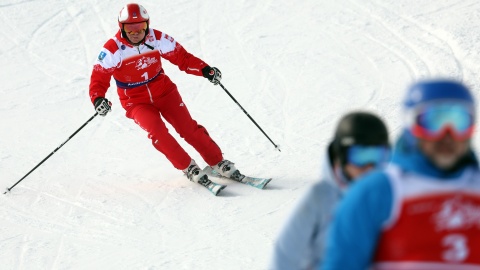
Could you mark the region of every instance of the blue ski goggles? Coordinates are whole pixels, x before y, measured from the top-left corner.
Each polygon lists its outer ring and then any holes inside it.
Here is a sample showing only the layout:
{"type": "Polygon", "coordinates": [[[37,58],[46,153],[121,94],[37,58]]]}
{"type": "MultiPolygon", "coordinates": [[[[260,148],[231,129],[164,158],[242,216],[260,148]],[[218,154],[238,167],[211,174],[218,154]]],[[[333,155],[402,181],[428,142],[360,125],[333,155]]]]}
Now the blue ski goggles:
{"type": "Polygon", "coordinates": [[[437,140],[443,137],[448,131],[455,140],[465,140],[470,138],[473,133],[475,125],[475,118],[473,108],[465,103],[451,102],[449,103],[436,103],[428,104],[422,107],[414,113],[414,118],[411,124],[411,130],[413,135],[420,138],[430,140],[437,140]]]}
{"type": "Polygon", "coordinates": [[[391,154],[390,147],[383,145],[370,146],[362,145],[353,145],[347,148],[347,162],[354,165],[359,167],[363,167],[369,165],[377,166],[383,164],[388,163],[390,159],[391,154]]]}

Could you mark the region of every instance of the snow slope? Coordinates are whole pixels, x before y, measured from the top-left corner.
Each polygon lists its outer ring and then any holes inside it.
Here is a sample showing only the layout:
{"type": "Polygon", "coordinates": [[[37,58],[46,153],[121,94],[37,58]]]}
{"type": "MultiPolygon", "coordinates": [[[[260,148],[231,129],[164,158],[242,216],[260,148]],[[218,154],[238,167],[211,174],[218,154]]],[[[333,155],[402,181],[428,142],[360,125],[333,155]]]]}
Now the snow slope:
{"type": "MultiPolygon", "coordinates": [[[[0,196],[0,269],[266,269],[273,244],[282,223],[300,196],[317,178],[324,149],[340,116],[351,109],[371,110],[381,115],[387,122],[394,138],[402,125],[399,104],[405,89],[411,82],[421,78],[443,76],[462,80],[473,88],[478,99],[480,86],[480,38],[478,32],[480,2],[473,0],[340,1],[314,0],[163,1],[146,0],[142,2],[151,15],[151,26],[170,34],[189,51],[222,71],[224,85],[283,151],[278,152],[221,88],[200,77],[186,75],[165,60],[165,71],[177,85],[194,118],[207,128],[224,152],[246,174],[274,177],[267,190],[259,190],[236,183],[219,181],[228,185],[220,197],[215,197],[199,185],[189,182],[152,147],[144,132],[125,116],[112,87],[107,96],[113,103],[113,111],[105,118],[97,117],[60,150],[8,194],[0,196]]],[[[117,30],[116,16],[126,1],[101,0],[1,0],[0,5],[0,80],[2,84],[0,110],[0,187],[10,187],[63,142],[94,113],[88,94],[89,77],[92,65],[101,47],[117,30]]],[[[184,145],[201,166],[205,165],[198,154],[182,141],[184,145]]],[[[478,145],[478,135],[473,142],[478,145]]]]}

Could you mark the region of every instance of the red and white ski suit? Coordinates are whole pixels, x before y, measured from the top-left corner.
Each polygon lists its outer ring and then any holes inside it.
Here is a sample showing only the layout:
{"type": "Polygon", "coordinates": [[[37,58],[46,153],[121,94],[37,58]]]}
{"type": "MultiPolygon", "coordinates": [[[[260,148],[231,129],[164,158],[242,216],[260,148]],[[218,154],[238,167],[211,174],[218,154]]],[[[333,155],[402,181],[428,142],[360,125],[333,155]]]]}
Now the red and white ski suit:
{"type": "Polygon", "coordinates": [[[176,86],[163,71],[161,60],[163,58],[178,66],[180,70],[193,75],[202,76],[202,70],[207,64],[200,59],[187,52],[184,48],[171,37],[166,34],[151,28],[146,35],[145,42],[138,46],[133,46],[122,36],[120,31],[105,43],[94,65],[91,77],[89,91],[92,104],[97,97],[104,97],[110,85],[111,75],[115,79],[118,93],[122,107],[126,110],[126,116],[132,119],[141,127],[148,132],[148,136],[152,141],[153,146],[167,157],[174,167],[180,170],[186,169],[190,163],[191,158],[168,131],[162,117],[172,125],[178,134],[197,150],[207,164],[213,166],[223,159],[221,151],[217,144],[211,138],[205,128],[193,120],[178,91],[176,86]]]}

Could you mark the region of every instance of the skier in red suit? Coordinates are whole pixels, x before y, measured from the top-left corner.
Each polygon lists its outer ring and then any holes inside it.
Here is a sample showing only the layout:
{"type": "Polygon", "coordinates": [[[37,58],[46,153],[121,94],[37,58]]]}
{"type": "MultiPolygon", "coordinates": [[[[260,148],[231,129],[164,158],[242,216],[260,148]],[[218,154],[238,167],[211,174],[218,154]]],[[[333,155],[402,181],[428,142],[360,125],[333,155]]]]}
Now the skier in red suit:
{"type": "Polygon", "coordinates": [[[221,79],[221,72],[188,52],[170,36],[160,31],[149,27],[149,15],[144,7],[138,4],[128,4],[121,9],[118,18],[119,30],[114,37],[108,40],[103,47],[93,67],[89,90],[90,97],[99,115],[104,116],[111,110],[111,103],[104,97],[110,85],[111,76],[115,79],[118,93],[122,107],[126,110],[126,116],[132,119],[143,129],[148,132],[148,136],[157,150],[164,154],[174,167],[184,172],[191,181],[196,182],[208,187],[211,182],[190,156],[179,144],[169,132],[165,125],[164,120],[170,123],[178,134],[197,150],[206,163],[224,176],[229,177],[237,170],[232,162],[223,159],[222,153],[219,147],[210,136],[205,128],[197,123],[191,116],[175,85],[165,73],[162,67],[162,58],[168,60],[186,73],[204,77],[214,84],[218,84],[221,79]]]}

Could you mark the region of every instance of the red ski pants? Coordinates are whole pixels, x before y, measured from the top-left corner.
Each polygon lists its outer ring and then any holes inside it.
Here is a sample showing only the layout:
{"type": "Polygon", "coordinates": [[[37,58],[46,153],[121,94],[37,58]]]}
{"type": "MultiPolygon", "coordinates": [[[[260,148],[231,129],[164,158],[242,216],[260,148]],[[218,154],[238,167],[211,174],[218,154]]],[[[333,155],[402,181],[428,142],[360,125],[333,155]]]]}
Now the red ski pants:
{"type": "Polygon", "coordinates": [[[162,118],[172,125],[177,133],[188,143],[194,147],[208,165],[212,166],[220,162],[223,158],[220,148],[218,146],[209,135],[206,129],[193,120],[176,87],[170,91],[166,95],[156,98],[153,103],[147,103],[135,104],[127,109],[127,117],[131,118],[142,128],[148,132],[148,136],[152,141],[153,146],[159,151],[164,154],[174,167],[180,170],[186,169],[190,163],[191,158],[188,154],[179,144],[169,132],[162,118]]]}

